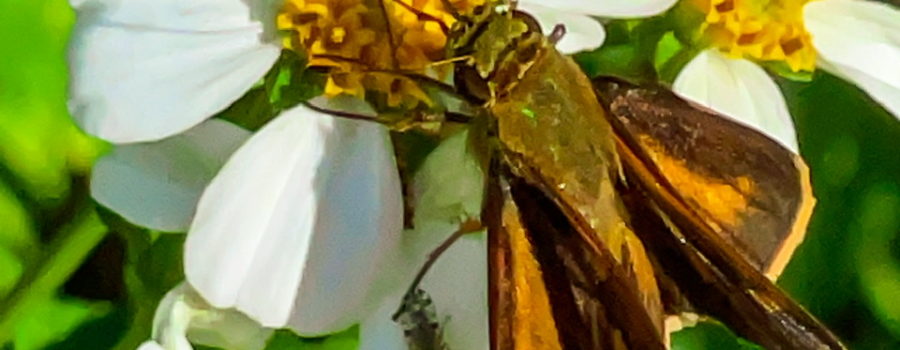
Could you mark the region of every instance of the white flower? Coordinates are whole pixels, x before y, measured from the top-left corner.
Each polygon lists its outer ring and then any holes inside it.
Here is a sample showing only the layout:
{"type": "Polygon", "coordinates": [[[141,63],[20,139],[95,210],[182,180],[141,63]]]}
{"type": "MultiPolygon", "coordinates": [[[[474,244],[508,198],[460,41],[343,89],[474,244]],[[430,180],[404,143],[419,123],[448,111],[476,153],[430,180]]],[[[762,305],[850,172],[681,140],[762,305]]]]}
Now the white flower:
{"type": "MultiPolygon", "coordinates": [[[[810,35],[812,46],[817,56],[815,64],[821,68],[854,83],[896,116],[900,117],[900,11],[891,5],[859,0],[821,0],[807,2],[802,8],[802,21],[810,35]]],[[[674,90],[680,94],[710,107],[765,132],[793,151],[798,151],[794,130],[784,99],[776,85],[762,68],[747,60],[727,57],[717,49],[708,49],[697,56],[680,72],[674,83],[674,90]]]]}
{"type": "Polygon", "coordinates": [[[275,31],[275,16],[281,1],[211,0],[88,0],[72,2],[79,16],[70,47],[72,113],[84,130],[117,143],[154,142],[121,146],[97,166],[92,191],[99,201],[136,223],[164,231],[184,230],[196,205],[186,245],[185,262],[187,280],[211,306],[238,309],[266,327],[290,327],[302,334],[311,335],[340,331],[368,316],[366,298],[387,257],[398,249],[402,220],[400,184],[387,130],[376,124],[334,118],[301,106],[286,111],[251,137],[220,120],[200,123],[231,104],[261,78],[278,57],[282,45],[275,31]]]}
{"type": "Polygon", "coordinates": [[[600,46],[605,38],[605,32],[602,24],[592,17],[625,18],[645,17],[659,14],[674,5],[677,0],[633,0],[629,1],[617,0],[519,0],[519,8],[530,14],[536,18],[545,32],[549,35],[556,24],[564,24],[566,28],[566,34],[556,46],[561,52],[570,53],[592,49],[600,46]]]}

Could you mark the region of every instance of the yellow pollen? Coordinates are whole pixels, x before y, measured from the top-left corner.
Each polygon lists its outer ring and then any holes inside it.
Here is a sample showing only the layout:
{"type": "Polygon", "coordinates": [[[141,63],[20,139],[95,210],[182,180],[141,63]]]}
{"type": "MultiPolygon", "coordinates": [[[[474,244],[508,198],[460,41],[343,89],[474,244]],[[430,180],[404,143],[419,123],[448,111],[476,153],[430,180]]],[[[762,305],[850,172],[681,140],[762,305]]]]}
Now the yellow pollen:
{"type": "Polygon", "coordinates": [[[792,71],[812,71],[815,67],[816,53],[812,45],[810,34],[806,30],[803,23],[803,6],[810,0],[693,0],[694,4],[706,15],[705,20],[700,27],[700,33],[711,45],[736,58],[745,58],[758,61],[784,61],[792,71]]]}
{"type": "MultiPolygon", "coordinates": [[[[277,27],[285,33],[283,44],[285,48],[304,53],[310,66],[327,67],[331,69],[325,90],[326,95],[332,96],[346,94],[363,97],[367,91],[382,93],[390,106],[421,102],[430,103],[426,94],[414,83],[395,74],[375,74],[370,72],[391,70],[422,73],[440,71],[428,69],[434,62],[444,60],[447,38],[444,29],[453,25],[454,17],[444,6],[444,0],[286,0],[277,17],[277,27]]],[[[486,0],[446,0],[459,12],[465,14],[486,0]]]]}
{"type": "Polygon", "coordinates": [[[334,43],[342,43],[346,35],[346,31],[342,28],[341,27],[337,27],[333,29],[331,36],[331,41],[334,43]]]}

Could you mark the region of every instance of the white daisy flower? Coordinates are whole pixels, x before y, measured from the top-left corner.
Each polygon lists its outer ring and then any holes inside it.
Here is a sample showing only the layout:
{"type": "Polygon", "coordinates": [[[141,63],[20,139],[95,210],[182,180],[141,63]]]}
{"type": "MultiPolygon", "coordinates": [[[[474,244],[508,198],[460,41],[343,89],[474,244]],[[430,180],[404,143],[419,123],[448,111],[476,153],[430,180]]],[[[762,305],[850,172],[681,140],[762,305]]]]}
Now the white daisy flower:
{"type": "Polygon", "coordinates": [[[756,62],[782,62],[795,71],[809,71],[818,67],[854,83],[895,116],[900,116],[900,11],[891,5],[861,0],[794,0],[771,3],[765,7],[760,5],[760,1],[714,0],[701,4],[700,9],[707,14],[701,30],[712,47],[702,52],[686,65],[675,80],[673,89],[680,94],[764,131],[796,153],[798,148],[793,125],[783,97],[776,84],[756,62]]]}
{"type": "Polygon", "coordinates": [[[231,104],[254,85],[271,68],[283,47],[274,22],[282,1],[203,0],[72,1],[79,16],[70,47],[72,113],[85,131],[117,143],[149,142],[121,146],[97,164],[92,191],[98,200],[137,224],[165,231],[190,231],[186,244],[185,263],[187,280],[210,305],[219,308],[235,308],[267,327],[289,327],[306,336],[342,331],[366,317],[366,297],[388,255],[397,250],[402,226],[402,206],[399,178],[386,128],[376,124],[333,118],[302,106],[287,110],[253,136],[223,121],[203,121],[231,104]]]}

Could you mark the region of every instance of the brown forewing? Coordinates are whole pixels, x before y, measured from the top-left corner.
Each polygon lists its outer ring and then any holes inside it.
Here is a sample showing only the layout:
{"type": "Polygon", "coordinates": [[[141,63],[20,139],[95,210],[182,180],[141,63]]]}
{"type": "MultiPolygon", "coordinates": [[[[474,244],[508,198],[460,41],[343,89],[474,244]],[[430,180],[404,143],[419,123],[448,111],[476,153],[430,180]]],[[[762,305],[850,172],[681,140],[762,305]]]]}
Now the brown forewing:
{"type": "Polygon", "coordinates": [[[776,142],[760,133],[713,112],[688,103],[663,88],[638,87],[610,79],[599,79],[594,81],[599,95],[617,124],[646,158],[646,166],[664,178],[686,205],[760,271],[774,280],[781,273],[797,245],[802,241],[814,202],[809,184],[808,170],[802,160],[776,142]]]}
{"type": "Polygon", "coordinates": [[[594,82],[610,111],[609,119],[615,130],[617,146],[625,172],[624,180],[617,185],[632,216],[632,223],[654,257],[660,272],[673,280],[696,308],[723,321],[739,334],[771,349],[804,349],[843,348],[838,339],[777,287],[763,274],[777,275],[796,243],[784,243],[801,237],[812,206],[805,166],[789,152],[761,134],[708,111],[696,108],[662,88],[637,87],[613,80],[600,80],[594,82]],[[698,198],[705,193],[716,200],[698,198]],[[694,183],[684,184],[688,177],[694,183]]]}

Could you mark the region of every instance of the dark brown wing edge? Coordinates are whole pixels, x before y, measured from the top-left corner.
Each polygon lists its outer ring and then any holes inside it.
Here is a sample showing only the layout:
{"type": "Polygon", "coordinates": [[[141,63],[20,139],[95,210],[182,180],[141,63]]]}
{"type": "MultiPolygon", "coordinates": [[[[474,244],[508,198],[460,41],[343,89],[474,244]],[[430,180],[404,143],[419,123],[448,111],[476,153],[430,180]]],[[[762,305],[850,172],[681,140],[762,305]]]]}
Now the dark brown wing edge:
{"type": "Polygon", "coordinates": [[[490,176],[484,221],[489,228],[491,331],[491,349],[551,349],[538,341],[528,340],[529,346],[520,346],[522,332],[517,332],[516,308],[521,307],[516,300],[514,258],[524,256],[522,252],[515,252],[510,242],[510,233],[499,214],[513,206],[530,242],[531,252],[524,253],[538,261],[552,315],[529,315],[533,317],[552,317],[559,344],[565,349],[664,349],[665,345],[652,321],[644,311],[634,284],[625,276],[624,269],[616,263],[610,254],[598,254],[581,237],[562,210],[539,189],[501,169],[494,165],[495,176],[490,176]]]}
{"type": "Polygon", "coordinates": [[[621,157],[627,181],[618,184],[630,213],[635,230],[657,261],[664,274],[674,279],[683,293],[696,308],[722,321],[740,335],[770,349],[845,349],[842,343],[823,325],[776,286],[712,229],[678,194],[677,190],[657,171],[648,155],[643,152],[639,144],[615,116],[608,114],[617,136],[617,149],[621,157]]]}
{"type": "Polygon", "coordinates": [[[765,134],[699,105],[687,103],[669,90],[653,87],[636,86],[614,81],[594,81],[599,97],[607,108],[654,162],[651,167],[666,178],[679,196],[721,236],[753,265],[773,280],[777,278],[797,246],[802,240],[815,202],[809,183],[808,171],[802,159],[765,134]]]}
{"type": "Polygon", "coordinates": [[[488,278],[489,304],[490,350],[508,350],[515,349],[515,341],[513,329],[515,314],[515,289],[512,264],[511,237],[503,222],[503,209],[510,201],[508,191],[504,191],[500,186],[496,163],[492,164],[487,177],[486,198],[482,213],[482,222],[488,229],[488,278]]]}

